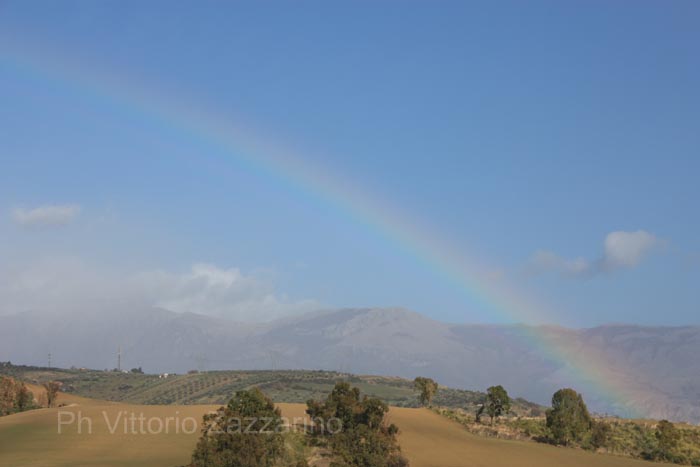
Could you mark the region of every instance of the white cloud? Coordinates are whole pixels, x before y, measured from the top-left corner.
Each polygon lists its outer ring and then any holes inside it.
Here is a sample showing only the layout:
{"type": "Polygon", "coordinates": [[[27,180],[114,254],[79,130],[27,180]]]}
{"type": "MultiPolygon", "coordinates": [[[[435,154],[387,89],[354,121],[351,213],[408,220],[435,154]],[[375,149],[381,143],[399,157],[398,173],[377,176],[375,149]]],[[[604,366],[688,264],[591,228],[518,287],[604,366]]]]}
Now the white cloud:
{"type": "Polygon", "coordinates": [[[291,300],[276,293],[271,283],[251,275],[247,275],[235,268],[223,269],[211,264],[196,264],[188,271],[181,273],[163,270],[144,271],[131,274],[116,274],[92,268],[77,259],[44,261],[37,264],[12,269],[6,268],[0,271],[0,315],[28,310],[45,310],[58,312],[74,310],[117,311],[126,307],[144,307],[157,306],[177,312],[190,312],[249,322],[261,322],[318,309],[320,305],[314,300],[291,300]]]}
{"type": "Polygon", "coordinates": [[[604,243],[605,249],[604,264],[606,268],[611,269],[636,267],[650,251],[661,244],[662,242],[654,235],[642,230],[632,232],[618,231],[609,233],[606,237],[604,243]]]}
{"type": "Polygon", "coordinates": [[[652,234],[643,230],[633,232],[617,231],[607,234],[604,240],[603,256],[595,260],[591,260],[581,257],[573,259],[568,259],[546,250],[539,250],[531,257],[529,271],[537,273],[552,271],[557,272],[563,276],[574,277],[590,277],[605,272],[609,272],[620,269],[629,269],[637,267],[651,251],[665,243],[652,234]]]}
{"type": "Polygon", "coordinates": [[[68,224],[78,216],[81,210],[80,205],[70,204],[63,205],[49,205],[41,206],[31,209],[19,208],[13,209],[13,218],[16,223],[23,226],[55,226],[68,224]]]}
{"type": "Polygon", "coordinates": [[[244,275],[236,268],[222,269],[212,264],[194,264],[190,271],[181,274],[165,271],[151,271],[138,274],[133,280],[150,295],[154,304],[172,311],[181,312],[190,312],[249,321],[266,321],[296,313],[318,309],[319,304],[312,300],[305,300],[294,302],[278,297],[270,284],[254,277],[244,275]]]}

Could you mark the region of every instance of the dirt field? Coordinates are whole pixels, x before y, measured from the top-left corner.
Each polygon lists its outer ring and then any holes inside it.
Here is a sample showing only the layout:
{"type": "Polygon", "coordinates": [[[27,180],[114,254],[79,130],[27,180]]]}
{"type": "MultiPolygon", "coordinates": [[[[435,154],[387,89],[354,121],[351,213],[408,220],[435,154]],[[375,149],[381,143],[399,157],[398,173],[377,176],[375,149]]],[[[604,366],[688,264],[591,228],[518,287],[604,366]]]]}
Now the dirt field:
{"type": "MultiPolygon", "coordinates": [[[[204,413],[216,406],[133,406],[117,404],[99,405],[85,405],[77,404],[69,407],[35,410],[0,418],[0,465],[9,466],[171,466],[182,465],[188,461],[199,434],[198,425],[193,434],[184,434],[182,422],[190,416],[199,424],[204,413]],[[134,423],[137,434],[133,434],[130,418],[133,412],[134,417],[145,416],[143,435],[138,419],[134,423]],[[176,419],[169,421],[167,429],[158,422],[151,422],[150,433],[147,421],[158,419],[164,424],[167,417],[176,419]],[[59,435],[58,430],[59,413],[63,424],[59,435]],[[83,418],[79,434],[77,420],[83,418]],[[69,424],[73,415],[76,421],[69,424]],[[110,434],[110,428],[114,428],[114,434],[110,434]]],[[[191,422],[186,422],[185,430],[192,429],[191,422]]]]}
{"type": "MultiPolygon", "coordinates": [[[[18,466],[125,466],[172,467],[187,463],[199,433],[189,418],[200,421],[203,414],[218,406],[150,406],[109,403],[65,396],[61,401],[71,405],[66,407],[36,410],[0,418],[0,465],[5,467],[18,466]],[[83,421],[78,434],[78,417],[83,417],[83,421]],[[58,431],[59,416],[62,423],[60,435],[58,431]],[[169,416],[168,428],[162,425],[169,416]],[[143,414],[143,426],[138,419],[143,414]],[[87,419],[93,420],[90,428],[87,419]],[[183,433],[195,429],[191,434],[183,433]]],[[[401,428],[400,441],[403,451],[413,467],[522,466],[640,467],[658,465],[640,461],[530,443],[489,439],[470,435],[458,424],[426,410],[393,408],[389,418],[401,428]]],[[[303,417],[305,406],[300,404],[280,404],[284,415],[290,418],[303,417]]]]}
{"type": "Polygon", "coordinates": [[[508,441],[476,436],[465,431],[459,424],[425,409],[408,409],[403,408],[390,410],[390,420],[400,428],[399,440],[403,453],[409,458],[412,467],[513,467],[560,467],[564,466],[599,467],[649,467],[666,465],[607,455],[597,454],[566,448],[561,448],[530,442],[508,441]]]}

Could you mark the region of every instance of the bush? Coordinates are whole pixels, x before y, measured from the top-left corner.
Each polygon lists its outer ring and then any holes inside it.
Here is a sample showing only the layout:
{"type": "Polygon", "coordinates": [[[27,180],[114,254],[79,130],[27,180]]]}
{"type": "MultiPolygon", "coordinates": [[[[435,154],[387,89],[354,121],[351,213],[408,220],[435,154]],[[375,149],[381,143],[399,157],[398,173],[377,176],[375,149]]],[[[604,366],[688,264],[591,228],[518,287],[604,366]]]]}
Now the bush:
{"type": "Polygon", "coordinates": [[[373,429],[366,425],[359,425],[332,436],[330,445],[336,459],[331,463],[331,467],[395,467],[408,465],[407,461],[399,455],[393,435],[386,430],[373,429]]]}
{"type": "Polygon", "coordinates": [[[655,433],[655,437],[657,441],[657,447],[652,456],[654,460],[664,460],[676,463],[687,463],[687,460],[678,450],[681,434],[674,424],[666,420],[661,420],[657,425],[655,433]]]}
{"type": "Polygon", "coordinates": [[[388,407],[382,400],[367,397],[361,398],[359,389],[351,386],[345,382],[338,382],[325,401],[308,400],[307,405],[307,413],[315,423],[314,432],[318,437],[327,440],[333,454],[332,467],[407,467],[409,462],[401,455],[396,438],[399,429],[394,424],[388,425],[384,422],[388,407]],[[334,430],[333,419],[342,423],[340,431],[334,430]]]}
{"type": "Polygon", "coordinates": [[[282,424],[281,414],[270,399],[258,389],[237,392],[226,407],[221,407],[217,413],[204,416],[202,435],[193,453],[191,467],[271,467],[283,456],[284,444],[282,436],[279,432],[282,424]]]}
{"type": "Polygon", "coordinates": [[[595,449],[599,449],[607,446],[608,440],[612,431],[610,425],[603,421],[594,421],[591,426],[591,435],[590,442],[591,448],[595,449]]]}

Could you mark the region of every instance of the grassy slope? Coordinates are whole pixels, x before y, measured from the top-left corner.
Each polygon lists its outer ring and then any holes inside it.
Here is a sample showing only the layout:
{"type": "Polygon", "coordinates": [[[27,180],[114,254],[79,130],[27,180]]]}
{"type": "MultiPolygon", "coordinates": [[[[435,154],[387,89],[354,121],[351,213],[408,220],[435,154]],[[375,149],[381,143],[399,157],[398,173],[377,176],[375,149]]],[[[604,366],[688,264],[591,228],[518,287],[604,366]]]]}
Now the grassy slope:
{"type": "MultiPolygon", "coordinates": [[[[201,420],[202,415],[217,406],[150,406],[107,403],[82,399],[73,401],[71,406],[58,409],[41,409],[0,418],[0,466],[40,466],[45,467],[68,466],[172,466],[186,464],[199,434],[124,435],[120,427],[120,434],[110,435],[103,419],[103,411],[107,412],[113,421],[118,411],[143,412],[146,417],[189,416],[201,420]],[[79,435],[75,427],[67,428],[62,435],[57,434],[57,414],[60,409],[93,417],[93,435],[79,435]]],[[[390,419],[400,427],[399,442],[413,467],[522,466],[640,467],[651,464],[640,461],[530,443],[483,438],[469,434],[458,424],[425,409],[391,408],[390,419]]],[[[280,404],[284,415],[291,418],[303,415],[305,406],[298,404],[280,404]]]]}

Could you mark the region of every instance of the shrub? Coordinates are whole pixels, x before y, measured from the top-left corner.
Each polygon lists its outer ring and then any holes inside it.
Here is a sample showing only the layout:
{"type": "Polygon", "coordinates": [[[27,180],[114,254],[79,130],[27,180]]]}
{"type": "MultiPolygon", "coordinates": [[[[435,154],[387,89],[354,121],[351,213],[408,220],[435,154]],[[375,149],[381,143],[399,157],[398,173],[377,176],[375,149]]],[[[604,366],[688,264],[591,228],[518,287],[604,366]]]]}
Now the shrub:
{"type": "Polygon", "coordinates": [[[393,424],[387,425],[384,418],[389,408],[382,400],[367,397],[361,398],[359,389],[351,386],[345,382],[338,382],[325,401],[308,400],[307,405],[307,413],[315,423],[314,433],[320,438],[327,440],[333,454],[332,467],[407,467],[409,462],[401,455],[396,438],[399,429],[393,424]],[[342,423],[340,432],[335,430],[331,423],[334,419],[342,423]]]}
{"type": "Polygon", "coordinates": [[[258,389],[254,389],[237,392],[226,407],[221,407],[216,413],[205,416],[202,435],[193,453],[191,467],[271,467],[281,458],[284,448],[282,435],[279,433],[282,422],[280,410],[274,407],[273,402],[258,389]]]}
{"type": "Polygon", "coordinates": [[[609,424],[603,421],[593,421],[591,427],[591,433],[590,444],[593,449],[599,449],[607,446],[608,440],[610,436],[612,430],[609,424]]]}

